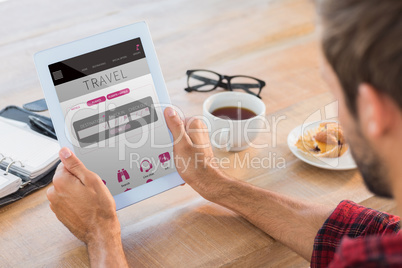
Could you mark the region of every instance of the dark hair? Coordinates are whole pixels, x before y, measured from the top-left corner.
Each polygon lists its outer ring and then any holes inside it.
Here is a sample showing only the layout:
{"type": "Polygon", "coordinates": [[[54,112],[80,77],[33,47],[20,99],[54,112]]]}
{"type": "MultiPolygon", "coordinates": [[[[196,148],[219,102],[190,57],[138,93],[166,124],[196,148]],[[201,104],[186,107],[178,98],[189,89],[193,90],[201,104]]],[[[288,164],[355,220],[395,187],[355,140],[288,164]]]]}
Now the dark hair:
{"type": "Polygon", "coordinates": [[[357,115],[356,102],[359,84],[368,83],[379,91],[388,95],[402,108],[402,0],[320,0],[318,4],[318,9],[321,16],[323,27],[322,45],[325,56],[337,75],[343,89],[347,105],[353,114],[357,115]]]}

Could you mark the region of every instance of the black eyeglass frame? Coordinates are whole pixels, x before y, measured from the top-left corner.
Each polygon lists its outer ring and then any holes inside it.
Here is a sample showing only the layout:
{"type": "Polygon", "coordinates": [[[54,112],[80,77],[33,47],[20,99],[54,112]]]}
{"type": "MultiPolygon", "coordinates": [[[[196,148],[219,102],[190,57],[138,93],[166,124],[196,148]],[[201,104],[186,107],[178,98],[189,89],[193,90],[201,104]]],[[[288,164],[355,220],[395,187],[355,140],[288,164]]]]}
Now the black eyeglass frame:
{"type": "MultiPolygon", "coordinates": [[[[201,69],[196,69],[192,70],[188,70],[186,71],[187,79],[187,88],[185,88],[185,91],[190,92],[194,91],[201,92],[209,92],[214,90],[218,88],[219,87],[223,88],[226,90],[233,91],[233,86],[231,83],[231,79],[240,77],[249,78],[255,80],[259,83],[259,89],[258,94],[255,93],[250,90],[243,88],[242,89],[248,93],[253,95],[261,99],[260,94],[262,90],[262,89],[266,84],[265,82],[261,80],[254,77],[243,75],[238,75],[232,76],[222,75],[213,71],[209,70],[201,69]],[[220,80],[216,82],[218,83],[210,83],[211,85],[214,84],[216,85],[211,89],[205,90],[198,90],[197,88],[191,87],[189,81],[191,74],[192,74],[199,71],[209,72],[218,76],[220,80]],[[227,84],[223,82],[224,79],[227,80],[227,84]]],[[[198,80],[199,78],[204,78],[202,80],[211,80],[211,79],[204,77],[199,77],[198,80]]],[[[243,86],[245,86],[244,83],[243,86]]]]}

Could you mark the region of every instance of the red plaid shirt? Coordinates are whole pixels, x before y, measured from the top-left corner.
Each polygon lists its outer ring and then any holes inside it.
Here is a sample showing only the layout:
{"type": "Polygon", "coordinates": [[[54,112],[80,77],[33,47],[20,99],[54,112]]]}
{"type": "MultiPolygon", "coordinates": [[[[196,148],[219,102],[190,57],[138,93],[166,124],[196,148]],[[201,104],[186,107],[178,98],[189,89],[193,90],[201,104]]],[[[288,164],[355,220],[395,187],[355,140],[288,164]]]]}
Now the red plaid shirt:
{"type": "Polygon", "coordinates": [[[314,242],[314,248],[311,263],[311,268],[318,267],[402,267],[402,233],[398,233],[400,228],[399,217],[367,208],[347,200],[341,202],[326,221],[319,231],[314,242]]]}

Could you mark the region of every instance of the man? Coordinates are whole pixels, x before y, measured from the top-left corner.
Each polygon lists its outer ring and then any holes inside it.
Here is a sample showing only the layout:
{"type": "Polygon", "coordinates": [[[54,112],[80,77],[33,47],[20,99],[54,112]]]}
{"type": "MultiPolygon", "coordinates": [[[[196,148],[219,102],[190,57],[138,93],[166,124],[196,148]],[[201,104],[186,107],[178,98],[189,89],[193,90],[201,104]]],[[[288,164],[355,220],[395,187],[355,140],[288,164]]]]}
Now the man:
{"type": "MultiPolygon", "coordinates": [[[[322,45],[325,58],[323,62],[323,75],[339,103],[339,116],[354,157],[369,189],[380,196],[395,197],[398,208],[402,208],[402,166],[400,162],[402,145],[402,0],[322,0],[319,5],[323,28],[322,45]]],[[[206,199],[233,210],[274,238],[286,245],[311,262],[311,267],[359,267],[384,266],[391,267],[402,266],[402,238],[399,234],[399,217],[362,207],[350,201],[343,201],[335,208],[304,202],[244,183],[228,176],[208,161],[214,155],[210,146],[200,149],[199,144],[209,144],[208,134],[203,124],[196,119],[187,127],[174,110],[167,108],[165,112],[165,118],[175,140],[174,155],[193,161],[186,171],[178,167],[178,172],[187,183],[206,199]],[[194,157],[196,153],[204,154],[204,167],[195,168],[194,157]],[[196,132],[187,129],[201,130],[196,132]]],[[[63,148],[60,152],[62,162],[54,178],[54,187],[50,187],[47,193],[51,209],[76,237],[86,243],[92,265],[127,267],[120,237],[120,226],[116,215],[114,200],[99,176],[90,171],[67,149],[63,148]]]]}

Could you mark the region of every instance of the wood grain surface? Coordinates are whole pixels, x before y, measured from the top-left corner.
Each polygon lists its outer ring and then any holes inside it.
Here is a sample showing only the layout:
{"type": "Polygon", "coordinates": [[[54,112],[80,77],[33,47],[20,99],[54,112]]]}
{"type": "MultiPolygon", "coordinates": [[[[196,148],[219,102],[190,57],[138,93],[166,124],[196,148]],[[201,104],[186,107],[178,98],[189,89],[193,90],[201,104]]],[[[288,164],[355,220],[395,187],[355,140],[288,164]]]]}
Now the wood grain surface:
{"type": "MultiPolygon", "coordinates": [[[[258,136],[256,144],[269,143],[267,148],[246,150],[237,154],[215,151],[218,157],[231,159],[224,171],[237,178],[261,187],[299,198],[334,205],[346,198],[367,206],[393,213],[397,211],[392,201],[376,198],[365,189],[359,171],[331,171],[313,167],[297,159],[288,149],[286,141],[288,133],[312,114],[323,109],[334,100],[319,74],[319,38],[316,31],[314,7],[311,0],[211,0],[197,1],[183,0],[155,1],[135,0],[64,0],[60,1],[40,0],[10,0],[0,3],[0,109],[11,104],[20,105],[43,97],[33,62],[33,54],[38,51],[121,26],[143,20],[148,22],[172,102],[187,116],[202,115],[202,103],[209,96],[218,92],[204,93],[185,93],[186,70],[198,68],[210,69],[228,75],[243,74],[257,77],[267,82],[261,96],[267,107],[266,116],[272,127],[275,119],[281,119],[276,125],[276,129],[258,136]],[[284,160],[284,165],[271,164],[268,168],[239,167],[234,158],[255,157],[271,157],[284,160]]],[[[233,212],[205,200],[186,184],[117,212],[122,228],[122,239],[129,264],[133,267],[309,267],[309,263],[291,250],[273,239],[233,212]]],[[[47,187],[0,209],[0,267],[88,267],[89,263],[86,248],[57,219],[50,209],[46,194],[47,187]]]]}

